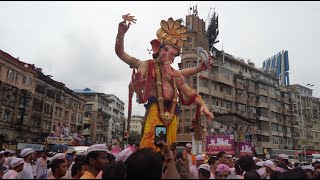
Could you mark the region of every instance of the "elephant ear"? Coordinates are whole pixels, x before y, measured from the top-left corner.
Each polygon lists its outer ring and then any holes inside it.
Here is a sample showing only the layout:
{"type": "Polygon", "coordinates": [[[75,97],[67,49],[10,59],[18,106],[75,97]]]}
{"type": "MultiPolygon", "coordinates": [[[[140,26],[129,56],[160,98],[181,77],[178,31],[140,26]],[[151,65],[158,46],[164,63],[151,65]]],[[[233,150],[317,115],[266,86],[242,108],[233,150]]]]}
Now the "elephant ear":
{"type": "Polygon", "coordinates": [[[159,52],[161,43],[160,42],[159,40],[155,39],[150,42],[150,43],[152,47],[153,53],[156,54],[159,52]]]}

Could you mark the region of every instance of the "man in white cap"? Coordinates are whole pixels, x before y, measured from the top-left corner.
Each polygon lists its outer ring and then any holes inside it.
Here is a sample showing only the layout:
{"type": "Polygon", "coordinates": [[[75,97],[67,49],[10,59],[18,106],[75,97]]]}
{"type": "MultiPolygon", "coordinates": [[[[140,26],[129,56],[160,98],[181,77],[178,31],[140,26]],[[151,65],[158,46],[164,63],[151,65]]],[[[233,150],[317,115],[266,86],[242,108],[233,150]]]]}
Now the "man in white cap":
{"type": "Polygon", "coordinates": [[[89,147],[86,152],[87,158],[88,169],[80,179],[96,179],[96,178],[106,166],[108,162],[107,155],[108,152],[106,144],[96,144],[89,147]]]}
{"type": "Polygon", "coordinates": [[[211,174],[210,165],[206,164],[201,164],[198,169],[198,173],[199,173],[198,175],[199,179],[209,179],[211,174]]]}
{"type": "Polygon", "coordinates": [[[189,164],[189,168],[191,168],[194,164],[195,166],[195,156],[193,155],[191,149],[192,151],[192,145],[191,143],[187,143],[186,145],[186,149],[183,153],[183,157],[188,160],[189,164]]]}
{"type": "Polygon", "coordinates": [[[284,154],[280,154],[278,158],[278,166],[283,165],[283,167],[288,167],[284,170],[291,170],[292,169],[289,165],[289,160],[288,162],[289,158],[288,156],[284,154]]]}
{"type": "Polygon", "coordinates": [[[271,158],[269,154],[266,154],[265,157],[266,160],[270,160],[270,158],[271,158]]]}
{"type": "Polygon", "coordinates": [[[199,175],[198,170],[200,165],[203,164],[204,164],[204,156],[200,154],[196,156],[196,161],[195,165],[191,166],[190,169],[191,177],[193,177],[193,179],[199,179],[199,175]]]}
{"type": "MultiPolygon", "coordinates": [[[[66,158],[66,154],[64,153],[59,153],[55,154],[52,158],[49,158],[50,162],[50,164],[54,161],[52,160],[58,159],[67,161],[66,158]]],[[[51,177],[52,179],[52,169],[50,168],[46,171],[44,171],[45,174],[41,175],[46,178],[47,178],[51,177]]]]}
{"type": "Polygon", "coordinates": [[[20,177],[19,172],[23,171],[24,167],[24,160],[21,158],[12,158],[11,162],[10,163],[11,169],[4,174],[2,178],[5,179],[21,179],[21,175],[20,177]]]}
{"type": "Polygon", "coordinates": [[[31,148],[26,148],[21,151],[20,155],[24,160],[24,166],[23,171],[22,171],[19,173],[22,179],[34,179],[33,171],[31,163],[31,161],[33,158],[33,154],[35,151],[31,148]]]}

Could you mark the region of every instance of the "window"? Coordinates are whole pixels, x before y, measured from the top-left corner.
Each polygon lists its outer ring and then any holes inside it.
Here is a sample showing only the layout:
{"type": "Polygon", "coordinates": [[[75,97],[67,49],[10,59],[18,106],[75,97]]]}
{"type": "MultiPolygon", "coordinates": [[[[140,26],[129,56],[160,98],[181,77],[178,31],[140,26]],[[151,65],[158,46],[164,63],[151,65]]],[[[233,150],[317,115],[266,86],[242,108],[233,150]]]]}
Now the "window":
{"type": "Polygon", "coordinates": [[[240,111],[241,112],[246,112],[246,105],[240,104],[238,104],[238,108],[240,111]]]}
{"type": "Polygon", "coordinates": [[[193,77],[193,84],[196,85],[197,83],[197,77],[193,77]]]}
{"type": "Polygon", "coordinates": [[[258,125],[258,128],[263,131],[269,131],[269,122],[260,121],[258,125]]]}
{"type": "Polygon", "coordinates": [[[268,109],[264,108],[258,108],[258,115],[262,116],[260,117],[264,117],[268,118],[268,109]]]}
{"type": "Polygon", "coordinates": [[[255,94],[251,93],[248,93],[248,98],[251,99],[255,99],[256,98],[255,94]]]}
{"type": "Polygon", "coordinates": [[[250,80],[248,80],[248,85],[252,87],[256,86],[255,85],[255,82],[250,80]]]}
{"type": "Polygon", "coordinates": [[[245,97],[245,91],[244,91],[237,89],[236,90],[236,95],[242,96],[245,97]]]}
{"type": "Polygon", "coordinates": [[[260,84],[257,84],[256,88],[259,89],[268,90],[267,86],[263,84],[259,83],[260,84]]]}
{"type": "Polygon", "coordinates": [[[8,74],[8,79],[12,81],[17,81],[17,73],[13,70],[9,69],[8,74]]]}
{"type": "Polygon", "coordinates": [[[229,102],[224,103],[226,104],[226,108],[231,110],[232,108],[232,104],[233,103],[229,102]]]}
{"type": "Polygon", "coordinates": [[[272,124],[272,131],[274,132],[278,132],[278,125],[273,123],[272,124]]]}
{"type": "Polygon", "coordinates": [[[261,142],[269,142],[269,137],[267,136],[259,135],[258,137],[258,141],[261,142]]]}
{"type": "Polygon", "coordinates": [[[269,89],[271,93],[272,94],[276,94],[275,89],[274,87],[270,87],[269,89]]]}
{"type": "Polygon", "coordinates": [[[232,93],[231,88],[226,88],[226,92],[228,95],[232,95],[231,93],[231,91],[232,93]]]}
{"type": "Polygon", "coordinates": [[[216,106],[219,107],[219,102],[220,101],[216,100],[216,106]]]}
{"type": "Polygon", "coordinates": [[[201,86],[206,87],[208,87],[208,80],[200,80],[200,82],[201,86]]]}
{"type": "Polygon", "coordinates": [[[274,144],[279,144],[279,137],[273,136],[272,135],[273,143],[274,144]]]}
{"type": "Polygon", "coordinates": [[[254,107],[249,106],[248,108],[248,112],[252,112],[250,113],[256,114],[256,108],[254,107]]]}
{"type": "Polygon", "coordinates": [[[221,101],[221,107],[225,107],[224,106],[225,103],[221,101]]]}
{"type": "Polygon", "coordinates": [[[22,75],[22,84],[26,84],[26,76],[22,75]]]}
{"type": "Polygon", "coordinates": [[[186,68],[190,68],[191,66],[190,67],[190,63],[189,60],[186,64],[186,68]]]}
{"type": "Polygon", "coordinates": [[[257,96],[257,100],[260,102],[267,103],[267,97],[265,96],[257,96]]]}
{"type": "Polygon", "coordinates": [[[278,126],[278,130],[279,132],[283,132],[283,126],[279,125],[278,126]]]}
{"type": "Polygon", "coordinates": [[[272,111],[271,110],[270,116],[271,114],[271,119],[277,119],[277,113],[276,113],[272,111]]]}
{"type": "Polygon", "coordinates": [[[271,97],[270,101],[271,99],[271,104],[276,105],[276,99],[272,99],[271,97]]]}
{"type": "Polygon", "coordinates": [[[197,66],[197,62],[195,60],[193,63],[193,67],[196,67],[197,66]]]}

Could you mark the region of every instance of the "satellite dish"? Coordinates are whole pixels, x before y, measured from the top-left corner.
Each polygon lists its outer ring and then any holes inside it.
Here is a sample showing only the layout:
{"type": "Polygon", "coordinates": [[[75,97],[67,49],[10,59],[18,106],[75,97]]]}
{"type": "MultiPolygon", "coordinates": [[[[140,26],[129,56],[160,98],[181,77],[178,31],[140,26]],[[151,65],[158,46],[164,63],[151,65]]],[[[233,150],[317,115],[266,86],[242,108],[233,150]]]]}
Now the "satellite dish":
{"type": "Polygon", "coordinates": [[[209,62],[209,56],[205,49],[201,47],[198,47],[198,51],[199,55],[200,58],[205,61],[205,64],[208,68],[209,62]]]}

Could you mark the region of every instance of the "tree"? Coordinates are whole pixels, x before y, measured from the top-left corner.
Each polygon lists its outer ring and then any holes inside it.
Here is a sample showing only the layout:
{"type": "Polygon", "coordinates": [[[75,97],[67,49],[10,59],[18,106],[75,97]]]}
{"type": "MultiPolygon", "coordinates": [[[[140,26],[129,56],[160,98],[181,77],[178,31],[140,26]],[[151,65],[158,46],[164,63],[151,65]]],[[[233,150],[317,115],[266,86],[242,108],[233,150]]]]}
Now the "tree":
{"type": "Polygon", "coordinates": [[[138,143],[140,143],[141,139],[141,135],[138,133],[133,131],[133,132],[130,133],[128,139],[128,144],[132,145],[138,143]]]}

